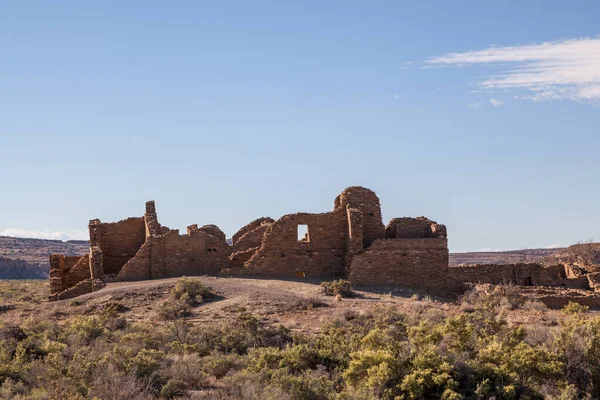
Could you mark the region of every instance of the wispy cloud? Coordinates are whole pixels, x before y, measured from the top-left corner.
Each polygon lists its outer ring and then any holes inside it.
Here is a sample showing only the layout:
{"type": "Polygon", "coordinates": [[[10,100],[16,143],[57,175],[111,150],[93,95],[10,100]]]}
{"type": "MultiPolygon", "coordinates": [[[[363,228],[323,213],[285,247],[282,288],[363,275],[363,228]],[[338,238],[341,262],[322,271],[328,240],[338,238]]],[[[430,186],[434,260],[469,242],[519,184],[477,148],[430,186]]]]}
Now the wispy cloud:
{"type": "Polygon", "coordinates": [[[495,107],[501,106],[505,104],[503,101],[498,100],[494,98],[490,98],[490,103],[495,107]]]}
{"type": "Polygon", "coordinates": [[[491,47],[480,50],[449,54],[432,58],[425,62],[426,66],[452,66],[483,65],[494,67],[493,72],[483,76],[477,84],[482,88],[489,91],[519,90],[525,92],[522,97],[536,100],[567,99],[581,101],[600,102],[600,38],[583,38],[579,39],[567,39],[539,44],[501,47],[491,47]]]}
{"type": "Polygon", "coordinates": [[[549,249],[553,249],[557,248],[566,247],[560,244],[551,244],[546,247],[549,249]]]}
{"type": "Polygon", "coordinates": [[[466,105],[467,108],[477,109],[482,108],[482,103],[480,102],[474,102],[476,103],[471,103],[466,105]]]}
{"type": "Polygon", "coordinates": [[[37,230],[15,229],[4,229],[0,231],[0,236],[7,236],[25,238],[47,239],[58,240],[66,240],[87,239],[85,231],[68,232],[45,230],[37,230]]]}

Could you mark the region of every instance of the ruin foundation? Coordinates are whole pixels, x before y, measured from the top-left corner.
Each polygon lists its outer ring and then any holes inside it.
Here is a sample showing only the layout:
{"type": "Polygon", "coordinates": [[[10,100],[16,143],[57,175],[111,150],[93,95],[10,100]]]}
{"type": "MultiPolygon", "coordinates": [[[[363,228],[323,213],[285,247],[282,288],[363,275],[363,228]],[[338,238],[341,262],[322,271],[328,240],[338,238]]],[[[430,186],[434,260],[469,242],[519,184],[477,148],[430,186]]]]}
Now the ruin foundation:
{"type": "Polygon", "coordinates": [[[592,282],[587,277],[569,276],[563,266],[545,267],[539,264],[489,265],[450,268],[446,227],[424,217],[412,218],[394,218],[384,227],[379,199],[373,191],[360,187],[349,187],[336,197],[332,211],[318,214],[304,213],[288,214],[276,220],[266,217],[255,219],[232,236],[232,243],[228,244],[225,234],[215,225],[190,225],[184,235],[159,223],[154,202],[147,202],[144,215],[109,224],[96,219],[89,222],[90,252],[82,257],[72,257],[56,254],[50,256],[51,300],[65,299],[100,289],[106,282],[145,280],[198,275],[253,276],[287,278],[345,278],[359,286],[385,287],[394,286],[426,290],[433,295],[445,296],[462,291],[468,282],[503,283],[578,288],[595,287],[597,279],[592,282]]]}

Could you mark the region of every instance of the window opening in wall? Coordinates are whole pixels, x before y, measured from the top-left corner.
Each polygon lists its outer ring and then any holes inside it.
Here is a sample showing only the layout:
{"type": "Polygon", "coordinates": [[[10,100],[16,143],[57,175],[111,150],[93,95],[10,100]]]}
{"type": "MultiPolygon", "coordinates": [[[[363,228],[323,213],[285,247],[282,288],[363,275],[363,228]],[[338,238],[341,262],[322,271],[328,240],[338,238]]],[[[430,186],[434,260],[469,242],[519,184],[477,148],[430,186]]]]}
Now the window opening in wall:
{"type": "Polygon", "coordinates": [[[299,224],[297,234],[298,232],[298,241],[301,242],[309,242],[309,234],[308,225],[303,224],[299,224]]]}

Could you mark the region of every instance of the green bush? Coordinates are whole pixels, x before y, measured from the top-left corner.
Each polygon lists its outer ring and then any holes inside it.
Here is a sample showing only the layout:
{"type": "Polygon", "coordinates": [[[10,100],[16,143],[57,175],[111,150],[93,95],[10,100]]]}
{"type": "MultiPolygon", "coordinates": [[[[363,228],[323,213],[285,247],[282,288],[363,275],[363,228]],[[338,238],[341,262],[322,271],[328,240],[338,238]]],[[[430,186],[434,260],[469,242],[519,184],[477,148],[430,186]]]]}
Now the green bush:
{"type": "Polygon", "coordinates": [[[568,304],[563,307],[561,311],[566,314],[570,314],[577,315],[586,313],[589,309],[589,307],[584,305],[578,304],[580,303],[570,301],[568,304]]]}
{"type": "Polygon", "coordinates": [[[328,296],[336,296],[338,295],[342,297],[354,297],[355,293],[352,290],[352,286],[350,282],[342,279],[338,279],[340,280],[336,280],[329,282],[322,282],[321,285],[323,293],[328,296]]]}
{"type": "Polygon", "coordinates": [[[214,295],[211,289],[202,284],[199,280],[183,277],[177,281],[175,285],[171,290],[171,296],[173,300],[185,302],[190,306],[194,306],[202,303],[214,295]]]}
{"type": "Polygon", "coordinates": [[[211,298],[214,294],[210,288],[205,286],[198,280],[184,277],[178,280],[175,285],[171,290],[169,299],[160,304],[158,311],[159,317],[164,320],[173,320],[189,316],[191,312],[192,307],[202,303],[211,298]]]}
{"type": "MultiPolygon", "coordinates": [[[[534,325],[509,324],[507,309],[513,306],[533,308],[537,316],[547,311],[539,305],[519,305],[521,300],[511,287],[468,294],[467,299],[472,305],[467,312],[431,301],[419,301],[419,310],[415,312],[413,301],[361,310],[341,312],[317,330],[293,331],[241,309],[216,322],[177,319],[167,322],[129,323],[118,329],[111,329],[118,316],[118,306],[108,303],[94,315],[71,317],[59,324],[36,317],[19,324],[19,328],[3,327],[0,343],[0,399],[122,399],[135,400],[193,398],[198,395],[216,399],[371,400],[421,399],[425,400],[526,399],[600,399],[600,319],[581,305],[569,304],[554,322],[544,316],[534,325]]],[[[191,307],[210,296],[204,286],[186,278],[173,288],[169,301],[191,307]]],[[[294,309],[295,315],[307,315],[294,309]]]]}

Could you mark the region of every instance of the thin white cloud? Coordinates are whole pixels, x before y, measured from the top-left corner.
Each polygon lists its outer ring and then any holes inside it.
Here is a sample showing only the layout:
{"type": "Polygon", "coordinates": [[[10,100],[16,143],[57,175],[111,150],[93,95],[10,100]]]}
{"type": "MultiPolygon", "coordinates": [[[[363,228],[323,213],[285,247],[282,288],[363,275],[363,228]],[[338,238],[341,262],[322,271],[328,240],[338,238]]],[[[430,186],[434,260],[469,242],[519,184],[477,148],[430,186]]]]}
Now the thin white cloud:
{"type": "Polygon", "coordinates": [[[498,100],[494,98],[490,98],[490,103],[495,107],[501,106],[505,104],[503,101],[498,100]]]}
{"type": "Polygon", "coordinates": [[[87,239],[86,232],[82,231],[70,232],[69,233],[60,231],[40,230],[12,229],[5,229],[0,231],[0,236],[6,236],[24,238],[46,239],[57,240],[80,240],[87,239]]]}
{"type": "Polygon", "coordinates": [[[476,103],[471,103],[466,105],[467,108],[478,109],[482,108],[482,103],[480,102],[474,102],[476,103]]]}
{"type": "Polygon", "coordinates": [[[477,85],[488,91],[497,91],[516,90],[524,92],[523,98],[535,100],[567,99],[581,101],[600,102],[600,38],[582,38],[580,39],[567,39],[539,44],[501,47],[490,47],[482,50],[454,53],[432,58],[426,61],[426,66],[454,66],[477,65],[495,66],[493,72],[483,76],[477,85]]]}
{"type": "Polygon", "coordinates": [[[565,247],[563,245],[559,244],[551,244],[547,246],[548,249],[552,249],[565,247]]]}

